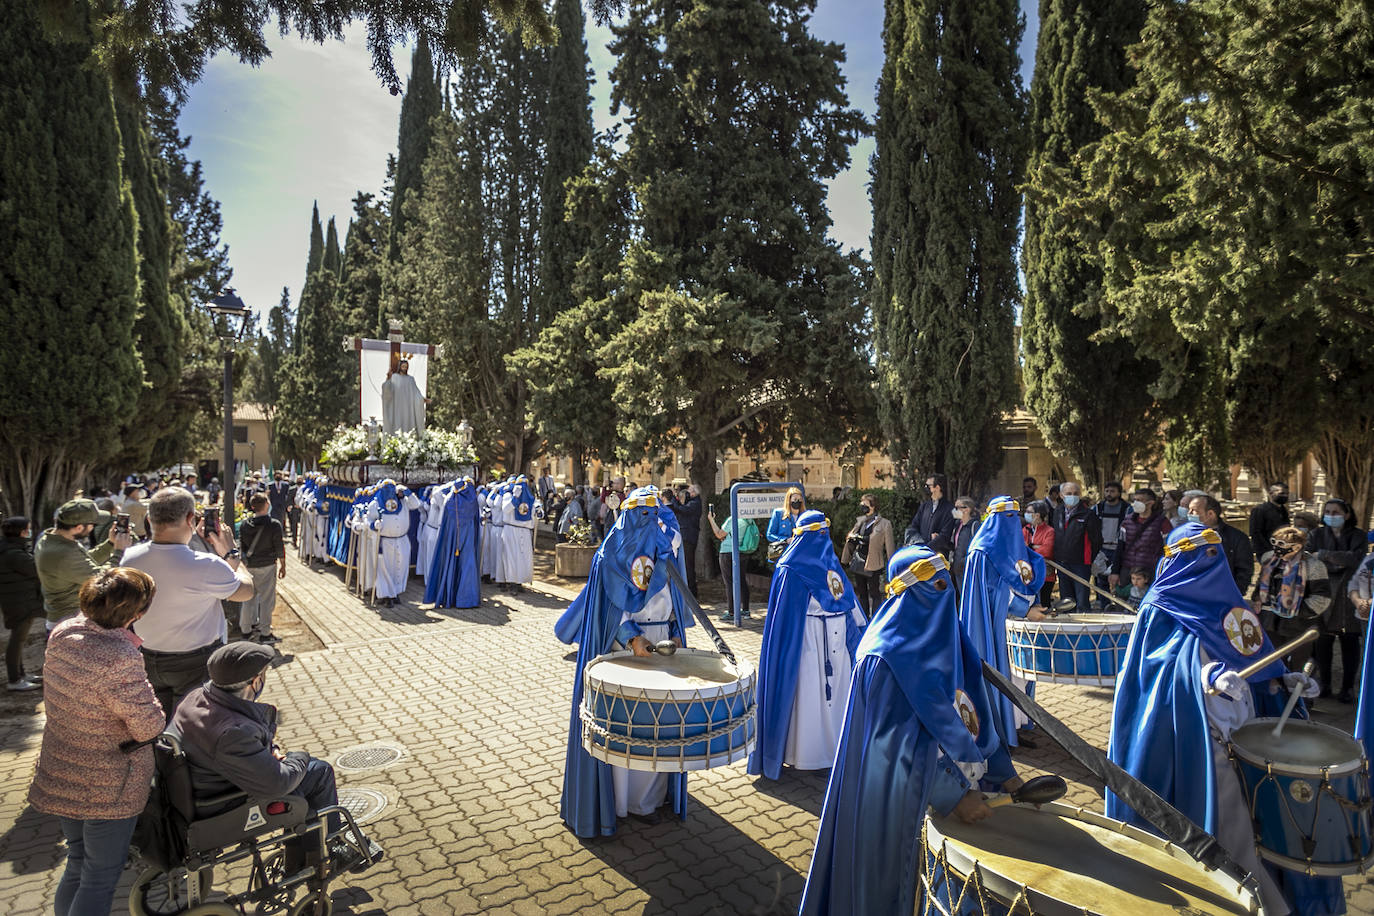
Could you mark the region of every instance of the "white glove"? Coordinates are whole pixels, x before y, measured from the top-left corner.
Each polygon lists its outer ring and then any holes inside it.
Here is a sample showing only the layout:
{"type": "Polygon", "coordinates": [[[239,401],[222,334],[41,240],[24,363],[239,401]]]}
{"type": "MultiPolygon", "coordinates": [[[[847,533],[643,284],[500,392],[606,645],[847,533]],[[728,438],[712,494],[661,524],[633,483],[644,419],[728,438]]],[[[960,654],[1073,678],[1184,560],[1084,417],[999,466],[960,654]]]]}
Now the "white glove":
{"type": "Polygon", "coordinates": [[[1291,692],[1299,692],[1304,699],[1311,699],[1318,696],[1321,688],[1317,680],[1303,672],[1299,671],[1285,673],[1282,679],[1285,687],[1291,692]]]}
{"type": "Polygon", "coordinates": [[[1224,670],[1219,674],[1214,673],[1223,667],[1220,662],[1214,662],[1207,665],[1203,670],[1204,678],[1210,683],[1217,693],[1225,696],[1236,702],[1241,703],[1249,702],[1251,697],[1249,685],[1235,671],[1224,670]]]}

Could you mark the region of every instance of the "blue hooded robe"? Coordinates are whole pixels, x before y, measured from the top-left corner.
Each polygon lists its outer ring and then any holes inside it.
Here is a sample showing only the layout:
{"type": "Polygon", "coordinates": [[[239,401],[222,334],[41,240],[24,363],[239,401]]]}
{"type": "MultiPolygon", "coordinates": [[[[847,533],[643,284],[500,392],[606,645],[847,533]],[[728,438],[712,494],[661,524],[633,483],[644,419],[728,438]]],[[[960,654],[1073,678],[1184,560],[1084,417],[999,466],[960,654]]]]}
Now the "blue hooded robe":
{"type": "MultiPolygon", "coordinates": [[[[1025,543],[1020,510],[1016,501],[1005,495],[992,500],[970,544],[963,576],[959,606],[960,617],[979,654],[1000,673],[1011,677],[1006,637],[1006,623],[1008,616],[1022,618],[1034,603],[1045,579],[1045,560],[1025,543]]],[[[996,727],[1008,746],[1017,746],[1016,709],[1012,703],[995,691],[991,699],[996,727]]],[[[1032,684],[1025,689],[1030,696],[1035,695],[1032,684]]]]}
{"type": "Polygon", "coordinates": [[[471,608],[480,606],[480,538],[477,493],[471,478],[456,481],[453,489],[445,498],[440,526],[433,545],[424,598],[425,603],[432,603],[437,607],[471,608]]]}
{"type": "Polygon", "coordinates": [[[787,547],[778,560],[772,581],[760,656],[757,689],[757,743],[748,760],[748,773],[778,779],[784,762],[810,601],[814,598],[826,614],[845,615],[845,646],[852,664],[865,622],[851,584],[834,551],[827,520],[821,511],[809,510],[799,516],[787,547]]]}
{"type": "MultiPolygon", "coordinates": [[[[590,756],[583,748],[580,713],[585,665],[598,656],[625,645],[643,631],[632,621],[621,622],[624,616],[641,610],[649,599],[669,584],[666,563],[676,563],[681,573],[682,558],[673,551],[675,528],[670,528],[661,514],[656,488],[648,487],[632,491],[593,559],[586,586],[555,624],[555,635],[566,644],[576,643],[578,647],[561,806],[561,818],[576,835],[584,837],[614,834],[617,822],[611,765],[590,756]],[[645,587],[638,586],[631,570],[639,557],[649,557],[654,569],[645,587]]],[[[685,630],[694,623],[678,591],[668,588],[674,614],[669,633],[685,642],[685,630]]],[[[685,817],[687,797],[685,772],[669,775],[669,795],[675,812],[685,817]]]]}
{"type": "Polygon", "coordinates": [[[996,727],[982,676],[982,660],[958,619],[952,584],[944,560],[924,544],[900,549],[889,564],[890,597],[877,611],[860,641],[843,732],[828,785],[815,849],[800,909],[802,915],[912,913],[919,893],[920,835],[941,748],[956,762],[987,765],[986,779],[1001,784],[1016,774],[996,727]]]}
{"type": "MultiPolygon", "coordinates": [[[[1198,523],[1189,523],[1173,530],[1167,537],[1166,556],[1160,561],[1155,581],[1144,596],[1117,681],[1107,757],[1142,782],[1212,835],[1218,831],[1217,775],[1214,769],[1202,671],[1202,654],[1236,672],[1275,649],[1236,585],[1217,533],[1198,523]]],[[[1276,879],[1296,913],[1308,916],[1345,912],[1340,878],[1310,878],[1290,871],[1274,870],[1276,879]]],[[[1282,661],[1275,661],[1249,679],[1258,716],[1280,715],[1285,696],[1268,692],[1268,681],[1287,673],[1282,661]]],[[[1109,789],[1106,794],[1106,816],[1158,832],[1109,789]]],[[[1301,703],[1295,713],[1306,716],[1301,703]]]]}

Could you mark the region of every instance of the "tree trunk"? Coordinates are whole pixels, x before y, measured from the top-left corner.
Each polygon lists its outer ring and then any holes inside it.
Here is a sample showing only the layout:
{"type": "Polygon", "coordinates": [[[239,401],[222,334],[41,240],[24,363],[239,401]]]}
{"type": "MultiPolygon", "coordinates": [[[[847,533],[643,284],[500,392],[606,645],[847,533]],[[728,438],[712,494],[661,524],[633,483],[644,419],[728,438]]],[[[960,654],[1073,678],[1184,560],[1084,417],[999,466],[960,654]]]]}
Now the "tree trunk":
{"type": "Polygon", "coordinates": [[[570,456],[573,463],[571,478],[571,482],[573,486],[586,485],[586,450],[581,448],[576,448],[571,451],[570,456]]]}
{"type": "Polygon", "coordinates": [[[693,448],[689,474],[691,482],[699,488],[702,502],[702,517],[696,555],[697,574],[699,579],[710,580],[718,576],[716,562],[717,542],[707,518],[709,501],[715,493],[716,465],[716,450],[714,446],[696,442],[693,448]]]}
{"type": "Polygon", "coordinates": [[[1316,456],[1326,473],[1328,494],[1333,497],[1339,497],[1350,503],[1361,527],[1368,527],[1374,507],[1374,419],[1367,418],[1356,427],[1346,431],[1354,435],[1343,435],[1339,432],[1328,431],[1323,433],[1316,450],[1316,456]]]}

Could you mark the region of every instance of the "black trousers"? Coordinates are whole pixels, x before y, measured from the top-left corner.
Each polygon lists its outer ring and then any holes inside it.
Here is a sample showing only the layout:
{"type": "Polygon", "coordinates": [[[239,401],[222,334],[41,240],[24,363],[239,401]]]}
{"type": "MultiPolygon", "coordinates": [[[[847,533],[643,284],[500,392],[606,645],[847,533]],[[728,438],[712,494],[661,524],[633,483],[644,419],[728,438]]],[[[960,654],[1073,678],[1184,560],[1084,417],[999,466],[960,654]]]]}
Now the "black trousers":
{"type": "Polygon", "coordinates": [[[210,645],[186,652],[174,653],[157,652],[143,649],[145,671],[169,722],[175,708],[188,693],[205,683],[207,677],[207,664],[209,656],[223,644],[218,640],[210,645]]]}
{"type": "Polygon", "coordinates": [[[1336,638],[1339,636],[1341,646],[1342,674],[1342,691],[1349,691],[1354,689],[1361,659],[1360,652],[1360,634],[1352,632],[1341,632],[1337,634],[1323,634],[1316,641],[1314,654],[1317,662],[1318,675],[1324,690],[1329,692],[1334,690],[1332,665],[1336,638]]]}
{"type": "Polygon", "coordinates": [[[8,679],[11,684],[21,679],[25,673],[22,657],[22,650],[34,622],[43,618],[36,616],[30,616],[15,622],[11,629],[5,653],[8,679]]]}
{"type": "Polygon", "coordinates": [[[689,590],[694,597],[699,597],[697,585],[697,574],[695,560],[696,542],[687,542],[684,538],[684,561],[686,572],[686,580],[689,590]]]}
{"type": "MultiPolygon", "coordinates": [[[[718,553],[720,571],[727,598],[727,603],[731,614],[735,613],[733,585],[732,553],[718,553]]],[[[749,614],[750,601],[747,577],[744,572],[742,557],[741,564],[740,594],[741,598],[741,614],[749,614]]]]}
{"type": "Polygon", "coordinates": [[[858,574],[851,574],[859,604],[865,615],[871,620],[872,615],[881,605],[884,599],[884,590],[883,575],[881,571],[875,571],[870,573],[858,574]]]}

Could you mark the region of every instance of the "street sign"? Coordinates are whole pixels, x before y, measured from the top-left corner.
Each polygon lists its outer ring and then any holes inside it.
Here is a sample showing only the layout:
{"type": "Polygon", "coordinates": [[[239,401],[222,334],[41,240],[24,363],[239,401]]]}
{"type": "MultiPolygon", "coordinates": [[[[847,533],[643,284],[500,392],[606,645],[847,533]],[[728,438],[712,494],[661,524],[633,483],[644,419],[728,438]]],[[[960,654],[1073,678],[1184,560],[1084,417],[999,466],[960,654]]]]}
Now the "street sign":
{"type": "Polygon", "coordinates": [[[785,488],[775,492],[761,491],[740,491],[736,495],[738,517],[742,519],[759,519],[771,517],[774,510],[785,506],[786,496],[785,488]]]}

